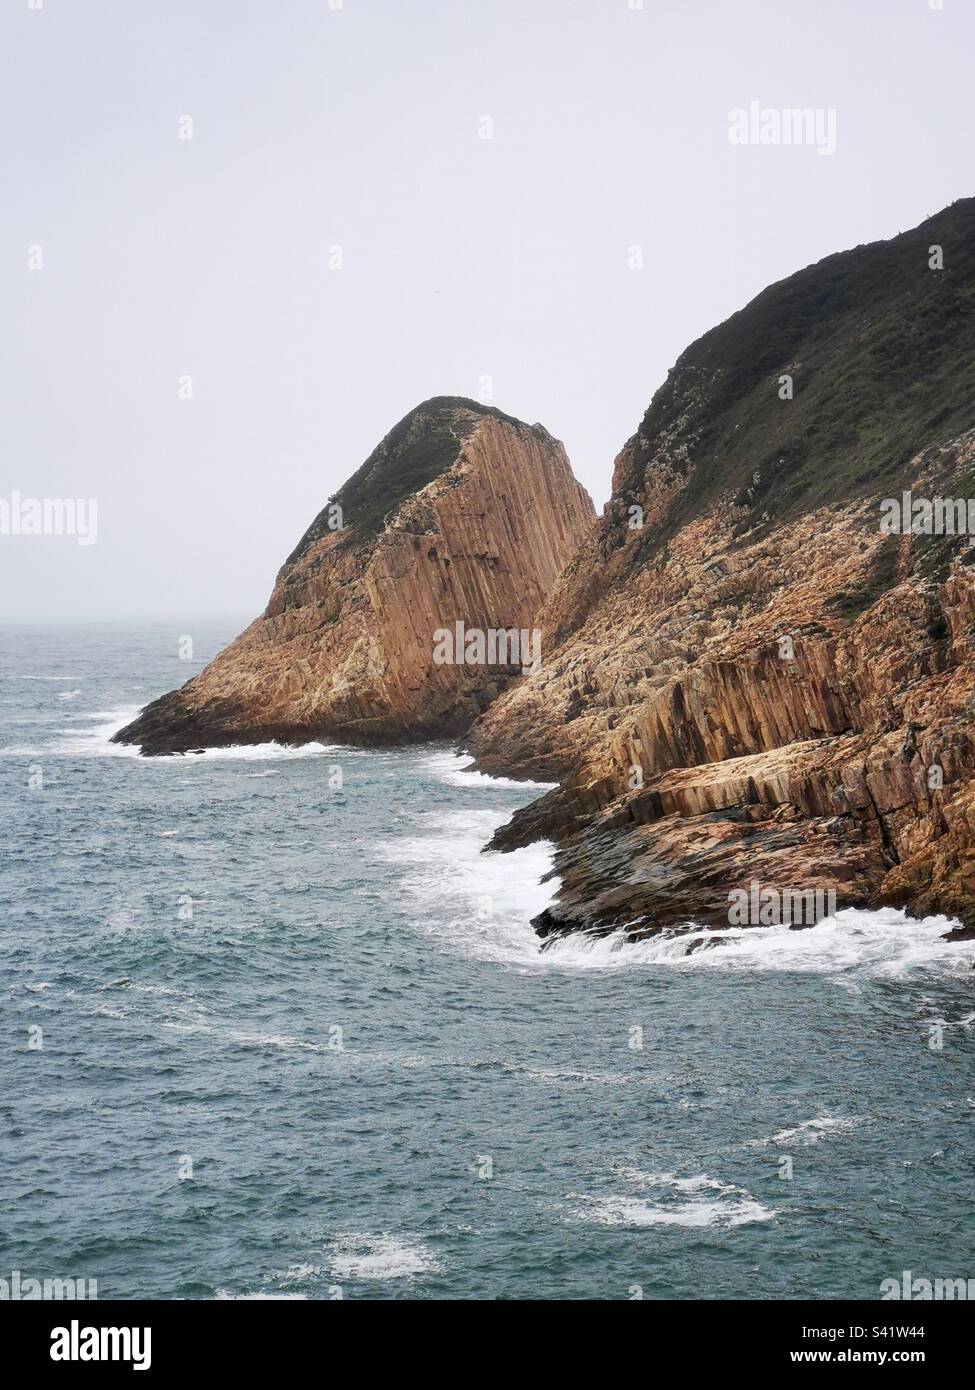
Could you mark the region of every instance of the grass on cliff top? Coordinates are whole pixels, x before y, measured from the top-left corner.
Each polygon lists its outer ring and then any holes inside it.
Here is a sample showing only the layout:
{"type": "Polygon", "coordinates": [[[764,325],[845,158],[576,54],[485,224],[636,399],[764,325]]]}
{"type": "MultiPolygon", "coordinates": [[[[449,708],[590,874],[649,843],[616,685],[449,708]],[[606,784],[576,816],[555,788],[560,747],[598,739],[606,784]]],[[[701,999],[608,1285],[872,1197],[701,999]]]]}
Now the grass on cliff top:
{"type": "Polygon", "coordinates": [[[975,427],[975,199],[964,199],[902,236],[832,256],[767,289],[748,305],[688,348],[655,396],[641,424],[629,468],[618,494],[624,503],[639,502],[657,456],[667,457],[666,432],[688,444],[689,466],[686,486],[662,527],[648,532],[633,559],[634,568],[647,563],[677,530],[719,496],[730,492],[750,512],[739,532],[797,516],[824,505],[897,494],[909,484],[908,463],[921,449],[975,427]],[[929,269],[929,247],[943,247],[944,270],[929,269]],[[779,399],[779,376],[793,377],[794,399],[779,399]]]}
{"type": "Polygon", "coordinates": [[[458,457],[463,440],[475,429],[479,417],[490,416],[522,429],[540,430],[541,426],[529,426],[495,408],[466,398],[444,396],[432,398],[413,409],[390,431],[360,468],[343,484],[309,528],[286,563],[292,565],[327,528],[329,506],[337,503],[342,506],[344,524],[353,535],[366,540],[380,534],[388,516],[403,502],[450,469],[458,457]]]}

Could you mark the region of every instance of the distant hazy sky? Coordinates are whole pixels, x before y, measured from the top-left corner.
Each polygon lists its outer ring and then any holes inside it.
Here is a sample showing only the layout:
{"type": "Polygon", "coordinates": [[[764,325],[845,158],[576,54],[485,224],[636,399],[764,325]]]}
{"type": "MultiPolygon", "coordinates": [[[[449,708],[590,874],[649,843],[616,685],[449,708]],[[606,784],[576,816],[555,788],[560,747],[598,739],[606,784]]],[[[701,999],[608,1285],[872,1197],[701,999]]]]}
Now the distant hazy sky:
{"type": "Polygon", "coordinates": [[[570,0],[343,0],[169,0],[3,0],[0,12],[0,322],[2,329],[0,496],[97,498],[98,543],[80,547],[72,537],[0,536],[0,616],[254,616],[265,604],[276,570],[321,505],[410,407],[432,394],[477,395],[490,376],[499,408],[547,427],[564,441],[576,472],[602,506],[614,458],[682,348],[770,283],[835,250],[898,233],[974,189],[975,3],[962,0],[758,0],[570,0]],[[808,146],[732,146],[728,113],[755,101],[766,107],[836,108],[836,155],[808,146]],[[43,247],[43,270],[28,269],[29,247],[43,247]],[[183,376],[192,376],[193,400],[178,399],[183,376]],[[332,246],[342,246],[343,268],[329,268],[332,246]],[[187,115],[194,139],[178,138],[187,115]]]}

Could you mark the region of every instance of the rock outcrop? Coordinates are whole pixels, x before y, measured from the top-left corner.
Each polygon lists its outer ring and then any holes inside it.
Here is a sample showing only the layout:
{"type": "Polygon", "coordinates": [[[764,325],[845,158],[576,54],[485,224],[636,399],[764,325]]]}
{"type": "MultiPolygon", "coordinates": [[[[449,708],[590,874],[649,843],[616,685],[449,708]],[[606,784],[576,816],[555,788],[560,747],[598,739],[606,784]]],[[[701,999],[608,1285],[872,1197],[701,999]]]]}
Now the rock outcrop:
{"type": "Polygon", "coordinates": [[[435,661],[437,630],[528,631],[557,577],[594,522],[593,503],[573,476],[562,446],[540,425],[529,426],[473,401],[442,397],[423,403],[402,420],[322,511],[281,569],[265,613],[189,683],[153,702],[115,738],[152,754],[271,740],[297,743],[323,739],[370,745],[459,735],[521,671],[527,655],[503,642],[481,662],[435,661]]]}
{"type": "Polygon", "coordinates": [[[884,532],[885,499],[975,499],[975,200],[964,200],[906,235],[826,259],[768,290],[684,352],[615,463],[613,498],[542,611],[544,664],[491,706],[467,740],[483,770],[561,780],[561,787],[521,811],[494,838],[500,849],[548,836],[558,843],[559,898],[535,925],[541,934],[584,928],[647,933],[684,923],[729,924],[729,895],[756,882],[775,888],[834,892],[839,906],[893,904],[975,920],[975,555],[970,534],[925,534],[884,532]]]}

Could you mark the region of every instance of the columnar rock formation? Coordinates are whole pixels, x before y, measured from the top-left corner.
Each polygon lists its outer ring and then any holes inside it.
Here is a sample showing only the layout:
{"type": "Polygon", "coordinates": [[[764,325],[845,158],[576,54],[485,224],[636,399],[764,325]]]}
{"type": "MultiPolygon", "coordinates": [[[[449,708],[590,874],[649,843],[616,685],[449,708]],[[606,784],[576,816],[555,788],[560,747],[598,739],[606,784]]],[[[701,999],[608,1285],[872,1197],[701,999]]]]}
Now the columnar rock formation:
{"type": "Polygon", "coordinates": [[[542,933],[591,926],[645,932],[689,921],[727,925],[729,893],[757,881],[776,887],[833,889],[840,904],[895,904],[975,919],[975,554],[969,534],[885,534],[885,499],[975,498],[975,201],[966,199],[906,235],[828,259],[771,288],[684,353],[616,462],[613,498],[541,614],[546,662],[487,711],[468,740],[484,770],[561,779],[561,787],[522,811],[494,839],[504,849],[544,835],[559,841],[560,899],[537,925],[542,933]]]}
{"type": "Polygon", "coordinates": [[[558,780],[560,787],[516,814],[492,842],[503,850],[546,836],[558,842],[559,899],[536,923],[541,934],[584,928],[645,933],[692,923],[728,924],[729,895],[756,883],[774,890],[835,892],[839,905],[894,905],[955,915],[975,931],[975,552],[965,516],[929,505],[946,498],[975,499],[975,200],[963,200],[901,237],[831,257],[772,287],[684,352],[615,463],[613,497],[598,524],[559,444],[545,432],[473,403],[439,397],[406,416],[319,516],[281,571],[266,613],[192,682],[152,704],[118,737],[153,753],[256,740],[340,739],[365,744],[463,734],[485,771],[558,780]],[[480,630],[542,627],[542,668],[436,663],[435,633],[458,622],[480,630]],[[902,527],[891,528],[891,511],[907,492],[902,527]]]}
{"type": "Polygon", "coordinates": [[[280,571],[266,611],[192,681],[149,705],[117,738],[153,754],[274,739],[291,742],[327,739],[373,744],[459,734],[520,671],[522,660],[492,665],[434,661],[436,631],[460,623],[473,630],[532,629],[534,617],[558,575],[595,520],[591,499],[573,477],[562,446],[540,425],[529,426],[473,401],[441,397],[420,405],[396,426],[317,518],[280,571]]]}

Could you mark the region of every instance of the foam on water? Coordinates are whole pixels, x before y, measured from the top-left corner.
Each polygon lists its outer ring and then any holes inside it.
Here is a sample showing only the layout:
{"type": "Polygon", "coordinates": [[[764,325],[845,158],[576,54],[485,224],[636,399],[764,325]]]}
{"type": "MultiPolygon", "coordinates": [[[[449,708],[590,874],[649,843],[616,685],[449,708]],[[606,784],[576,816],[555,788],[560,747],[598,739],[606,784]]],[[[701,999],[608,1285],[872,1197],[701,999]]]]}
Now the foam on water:
{"type": "Polygon", "coordinates": [[[335,1279],[370,1280],[410,1279],[440,1272],[441,1267],[431,1250],[420,1241],[382,1234],[344,1233],[335,1237],[331,1244],[330,1272],[335,1279]]]}
{"type": "MultiPolygon", "coordinates": [[[[400,868],[405,907],[414,925],[446,948],[481,959],[526,968],[573,971],[648,968],[700,972],[804,972],[828,975],[855,992],[854,974],[895,979],[910,976],[964,976],[975,965],[975,944],[944,941],[952,921],[939,915],[919,921],[896,909],[843,910],[809,929],[798,931],[782,926],[714,930],[693,928],[633,942],[622,930],[605,936],[583,933],[548,940],[543,951],[530,921],[554,901],[560,882],[553,874],[554,846],[545,841],[508,853],[485,852],[484,847],[506,814],[475,807],[461,817],[454,813],[446,826],[439,812],[420,812],[412,818],[418,834],[382,845],[380,857],[400,868]]],[[[482,792],[506,790],[513,784],[465,770],[465,760],[447,752],[428,757],[427,766],[444,782],[482,792]]]]}
{"type": "Polygon", "coordinates": [[[845,909],[813,927],[796,932],[785,926],[738,928],[719,931],[700,929],[662,935],[637,942],[628,941],[623,931],[600,937],[583,933],[550,941],[544,954],[551,964],[573,969],[618,969],[639,966],[698,972],[809,972],[835,976],[855,971],[892,979],[925,974],[964,976],[971,971],[975,957],[975,943],[947,942],[943,937],[953,923],[941,915],[917,921],[900,910],[885,908],[872,911],[845,909]],[[694,948],[705,940],[718,943],[706,949],[694,948]]]}
{"type": "Polygon", "coordinates": [[[782,1129],[768,1139],[760,1142],[765,1145],[800,1147],[812,1146],[831,1136],[849,1133],[861,1123],[856,1117],[823,1114],[794,1126],[782,1129]]]}
{"type": "Polygon", "coordinates": [[[405,909],[413,925],[445,947],[481,959],[523,966],[544,965],[530,920],[551,903],[555,885],[540,881],[552,868],[553,846],[545,841],[508,853],[482,852],[499,819],[495,811],[474,808],[462,816],[452,815],[448,824],[438,812],[419,813],[413,818],[418,833],[377,847],[381,859],[399,868],[405,909]]]}
{"type": "MultiPolygon", "coordinates": [[[[582,933],[549,940],[542,951],[530,921],[554,901],[560,882],[553,873],[554,845],[545,841],[511,852],[499,853],[483,849],[505,814],[475,807],[461,817],[454,813],[446,826],[439,812],[419,812],[412,817],[419,834],[387,843],[378,851],[383,860],[399,867],[405,908],[413,924],[444,947],[473,957],[524,968],[607,971],[654,968],[700,972],[806,972],[831,976],[852,992],[858,988],[850,976],[862,973],[876,977],[963,976],[975,966],[975,944],[944,941],[952,921],[939,915],[918,921],[895,909],[843,910],[809,929],[798,931],[782,926],[712,930],[693,927],[634,942],[622,931],[604,935],[582,933]]],[[[526,789],[526,785],[467,771],[464,759],[448,752],[427,757],[426,765],[442,782],[479,791],[526,789]]]]}
{"type": "Polygon", "coordinates": [[[637,1170],[625,1170],[619,1174],[640,1190],[651,1189],[651,1196],[631,1193],[602,1195],[570,1194],[569,1199],[575,1203],[569,1213],[571,1219],[604,1225],[640,1228],[668,1226],[691,1228],[731,1228],[774,1220],[777,1212],[761,1203],[742,1187],[720,1181],[705,1174],[684,1178],[668,1173],[642,1173],[637,1170]]]}
{"type": "Polygon", "coordinates": [[[347,757],[350,750],[338,746],[314,742],[298,746],[288,746],[272,742],[250,745],[235,745],[223,748],[209,748],[197,753],[165,757],[143,758],[138,746],[112,743],[113,736],[135,718],[144,706],[131,705],[111,710],[98,710],[78,716],[76,722],[93,724],[89,729],[63,728],[56,739],[44,745],[0,748],[0,757],[104,757],[135,758],[144,764],[160,767],[184,766],[199,761],[231,760],[236,761],[259,761],[313,757],[340,752],[347,757]]]}
{"type": "MultiPolygon", "coordinates": [[[[884,977],[963,975],[975,966],[975,943],[946,942],[943,938],[952,923],[942,916],[916,921],[897,909],[844,910],[809,929],[796,932],[784,926],[714,930],[693,928],[633,942],[622,931],[600,936],[584,933],[548,940],[543,951],[530,921],[554,901],[560,881],[553,875],[554,845],[545,841],[505,854],[483,850],[493,832],[528,795],[543,793],[551,784],[492,777],[472,769],[472,759],[446,749],[423,755],[422,768],[446,786],[471,791],[473,805],[464,813],[453,812],[446,826],[439,811],[417,812],[410,817],[417,834],[390,840],[377,848],[378,857],[399,869],[404,909],[414,925],[449,951],[520,968],[575,971],[659,968],[699,972],[803,971],[833,976],[848,990],[858,988],[851,977],[861,973],[884,977]],[[518,791],[518,798],[499,808],[484,807],[483,797],[518,791]]],[[[292,747],[270,743],[219,748],[177,758],[142,758],[137,746],[112,744],[112,736],[135,717],[142,705],[82,713],[49,744],[0,749],[2,756],[122,757],[138,760],[143,766],[184,768],[199,761],[262,762],[340,754],[345,758],[370,756],[359,751],[318,743],[292,747]]],[[[37,676],[18,679],[70,681],[72,676],[37,676]]],[[[267,770],[246,775],[261,777],[273,775],[267,770]]]]}
{"type": "Polygon", "coordinates": [[[474,758],[444,750],[425,758],[425,767],[448,785],[472,790],[492,788],[542,793],[551,789],[558,784],[529,780],[522,780],[488,775],[473,768],[474,758]]]}

